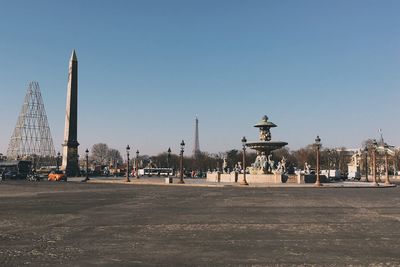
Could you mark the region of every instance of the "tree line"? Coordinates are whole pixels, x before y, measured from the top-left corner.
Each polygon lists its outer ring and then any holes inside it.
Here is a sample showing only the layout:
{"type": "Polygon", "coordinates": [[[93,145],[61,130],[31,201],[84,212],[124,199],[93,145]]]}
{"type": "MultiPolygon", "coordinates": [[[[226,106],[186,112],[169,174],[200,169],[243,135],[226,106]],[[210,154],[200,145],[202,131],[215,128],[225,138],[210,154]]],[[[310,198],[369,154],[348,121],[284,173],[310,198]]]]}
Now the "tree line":
{"type": "MultiPolygon", "coordinates": [[[[192,156],[183,156],[185,170],[192,170],[211,171],[222,168],[224,157],[226,160],[227,166],[231,171],[237,163],[243,161],[243,150],[232,149],[224,152],[216,153],[199,152],[192,156]]],[[[293,151],[288,148],[283,148],[272,152],[272,159],[277,162],[285,157],[288,166],[303,169],[306,163],[310,164],[312,168],[315,168],[316,162],[316,150],[315,145],[311,144],[293,151]]],[[[322,147],[320,151],[320,163],[321,169],[336,169],[346,173],[347,165],[350,161],[351,156],[345,147],[333,148],[322,147]]],[[[90,153],[90,160],[91,164],[114,166],[123,165],[125,164],[120,152],[116,149],[110,148],[104,143],[99,143],[92,146],[90,153]]],[[[153,166],[162,167],[169,167],[175,169],[179,169],[180,165],[180,155],[171,153],[169,156],[167,152],[163,152],[153,156],[145,155],[139,155],[138,161],[140,168],[147,167],[151,162],[153,166]]],[[[368,149],[363,151],[360,166],[362,170],[365,168],[365,157],[371,159],[372,147],[372,140],[365,140],[362,145],[368,149]]],[[[256,153],[252,151],[246,150],[246,167],[255,161],[256,153]]],[[[395,155],[391,157],[394,168],[399,167],[400,153],[397,149],[395,155]]],[[[136,155],[132,153],[130,166],[132,166],[136,159],[136,155]]],[[[378,163],[384,160],[382,156],[377,156],[378,163]]]]}

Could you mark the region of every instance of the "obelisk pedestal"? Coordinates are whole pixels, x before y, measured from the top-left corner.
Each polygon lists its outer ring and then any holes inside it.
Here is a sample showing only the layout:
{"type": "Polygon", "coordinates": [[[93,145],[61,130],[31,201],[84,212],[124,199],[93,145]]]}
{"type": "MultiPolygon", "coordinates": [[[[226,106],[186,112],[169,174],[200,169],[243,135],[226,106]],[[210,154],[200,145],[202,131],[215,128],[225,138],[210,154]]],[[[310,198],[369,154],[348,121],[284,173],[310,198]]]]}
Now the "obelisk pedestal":
{"type": "Polygon", "coordinates": [[[65,125],[64,135],[63,152],[62,164],[61,169],[65,171],[66,176],[70,177],[73,176],[80,176],[79,166],[78,159],[78,148],[79,144],[77,140],[77,108],[78,86],[78,63],[76,55],[75,50],[73,50],[69,65],[69,74],[67,92],[66,110],[65,125]]]}

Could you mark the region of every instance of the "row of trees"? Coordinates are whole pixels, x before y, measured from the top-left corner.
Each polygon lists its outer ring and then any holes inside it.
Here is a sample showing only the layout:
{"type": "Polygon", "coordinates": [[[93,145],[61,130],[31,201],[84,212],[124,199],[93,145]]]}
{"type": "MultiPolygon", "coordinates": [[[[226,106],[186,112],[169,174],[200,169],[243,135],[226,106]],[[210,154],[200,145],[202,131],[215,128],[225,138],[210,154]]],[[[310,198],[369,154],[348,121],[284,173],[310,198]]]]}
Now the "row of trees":
{"type": "MultiPolygon", "coordinates": [[[[214,154],[203,152],[199,153],[194,156],[184,156],[184,168],[187,170],[200,170],[205,171],[210,170],[221,169],[223,164],[223,159],[226,158],[227,166],[231,171],[237,163],[242,161],[243,155],[241,150],[233,149],[225,152],[214,154]]],[[[315,146],[311,144],[307,146],[294,151],[284,148],[276,150],[271,154],[274,161],[279,161],[285,156],[288,166],[304,169],[305,164],[307,163],[314,167],[316,162],[316,153],[315,146]]],[[[320,160],[321,169],[337,169],[343,172],[347,172],[347,165],[351,159],[351,154],[344,147],[337,149],[325,148],[321,148],[320,155],[320,160]]],[[[113,165],[124,162],[119,151],[115,149],[110,148],[103,143],[93,145],[91,152],[90,159],[94,164],[103,165],[113,165]]],[[[139,163],[140,167],[145,167],[150,163],[158,167],[170,167],[175,169],[179,169],[180,163],[180,156],[176,154],[169,154],[164,152],[154,156],[143,155],[139,156],[139,163]]],[[[360,162],[360,166],[363,171],[365,164],[365,156],[371,157],[372,149],[372,140],[363,141],[363,146],[369,149],[365,152],[360,162]]],[[[256,153],[251,151],[246,151],[246,167],[255,161],[256,153]]],[[[391,157],[393,165],[399,166],[400,152],[397,150],[395,155],[391,157]]],[[[378,157],[378,162],[383,160],[383,157],[378,157]]],[[[136,160],[133,154],[132,161],[136,160]]]]}

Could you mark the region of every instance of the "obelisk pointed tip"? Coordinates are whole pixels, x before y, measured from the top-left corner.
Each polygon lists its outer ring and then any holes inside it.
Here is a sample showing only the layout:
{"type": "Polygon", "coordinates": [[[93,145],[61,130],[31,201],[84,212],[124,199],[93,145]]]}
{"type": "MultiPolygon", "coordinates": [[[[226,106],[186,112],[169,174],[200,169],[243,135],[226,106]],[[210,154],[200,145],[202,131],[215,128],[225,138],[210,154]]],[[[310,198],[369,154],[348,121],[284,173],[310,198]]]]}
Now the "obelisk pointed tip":
{"type": "Polygon", "coordinates": [[[70,61],[77,61],[77,58],[75,49],[73,49],[73,50],[70,61]]]}

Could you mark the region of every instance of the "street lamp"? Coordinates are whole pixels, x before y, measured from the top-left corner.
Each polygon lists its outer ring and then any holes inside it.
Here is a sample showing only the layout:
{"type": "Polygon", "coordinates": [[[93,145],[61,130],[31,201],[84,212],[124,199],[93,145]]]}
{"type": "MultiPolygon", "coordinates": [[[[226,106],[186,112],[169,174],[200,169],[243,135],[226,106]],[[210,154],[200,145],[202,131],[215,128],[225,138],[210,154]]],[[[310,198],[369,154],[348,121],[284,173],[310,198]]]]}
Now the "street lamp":
{"type": "Polygon", "coordinates": [[[388,156],[388,152],[389,146],[386,142],[384,145],[385,161],[386,176],[385,183],[386,185],[390,185],[391,183],[389,179],[389,171],[388,156]]]}
{"type": "Polygon", "coordinates": [[[331,151],[330,149],[327,150],[328,158],[328,180],[330,180],[330,167],[331,169],[330,165],[331,151]]]}
{"type": "Polygon", "coordinates": [[[372,171],[373,181],[372,185],[375,186],[379,186],[378,182],[377,184],[376,173],[376,153],[377,147],[378,145],[376,140],[374,138],[372,145],[372,171]]]}
{"type": "Polygon", "coordinates": [[[87,181],[90,180],[89,177],[89,164],[88,166],[89,162],[89,151],[87,148],[85,151],[86,167],[86,173],[85,177],[86,176],[84,180],[81,181],[85,182],[87,181]]]}
{"type": "Polygon", "coordinates": [[[57,153],[56,163],[56,167],[57,171],[59,171],[60,161],[60,152],[57,153]]]}
{"type": "Polygon", "coordinates": [[[221,176],[220,177],[219,164],[219,157],[217,153],[216,158],[216,168],[217,182],[220,182],[221,176]]]}
{"type": "Polygon", "coordinates": [[[182,142],[180,144],[181,148],[180,153],[180,179],[178,183],[183,184],[184,184],[183,175],[183,156],[184,148],[185,144],[183,139],[182,142]]]}
{"type": "Polygon", "coordinates": [[[126,148],[127,158],[127,165],[126,178],[126,182],[130,182],[129,175],[129,154],[130,148],[129,143],[126,148]]]}
{"type": "Polygon", "coordinates": [[[81,173],[80,162],[79,160],[80,156],[81,155],[77,154],[77,161],[79,170],[78,171],[78,175],[76,176],[81,177],[81,173]]]}
{"type": "Polygon", "coordinates": [[[113,160],[114,172],[114,177],[117,177],[117,160],[115,156],[113,160]]]}
{"type": "Polygon", "coordinates": [[[168,167],[167,174],[169,178],[170,161],[171,153],[171,151],[170,146],[167,151],[167,169],[168,167]]]}
{"type": "Polygon", "coordinates": [[[139,159],[138,161],[139,155],[139,150],[137,150],[136,153],[136,178],[139,179],[139,174],[138,172],[139,168],[138,170],[139,166],[139,159]]]}
{"type": "Polygon", "coordinates": [[[243,150],[243,179],[240,183],[240,185],[248,185],[246,178],[246,144],[247,140],[245,136],[244,135],[242,139],[241,139],[243,150]]]}
{"type": "Polygon", "coordinates": [[[321,182],[320,181],[320,154],[321,140],[318,134],[315,140],[316,154],[317,157],[316,162],[316,181],[314,185],[315,186],[320,187],[318,186],[322,186],[321,182]]]}
{"type": "Polygon", "coordinates": [[[365,178],[366,182],[369,182],[368,177],[369,170],[368,165],[368,146],[366,145],[364,149],[365,157],[365,178]]]}
{"type": "Polygon", "coordinates": [[[35,154],[31,156],[32,160],[32,164],[33,166],[32,171],[36,171],[37,160],[36,159],[36,155],[35,154]]]}

